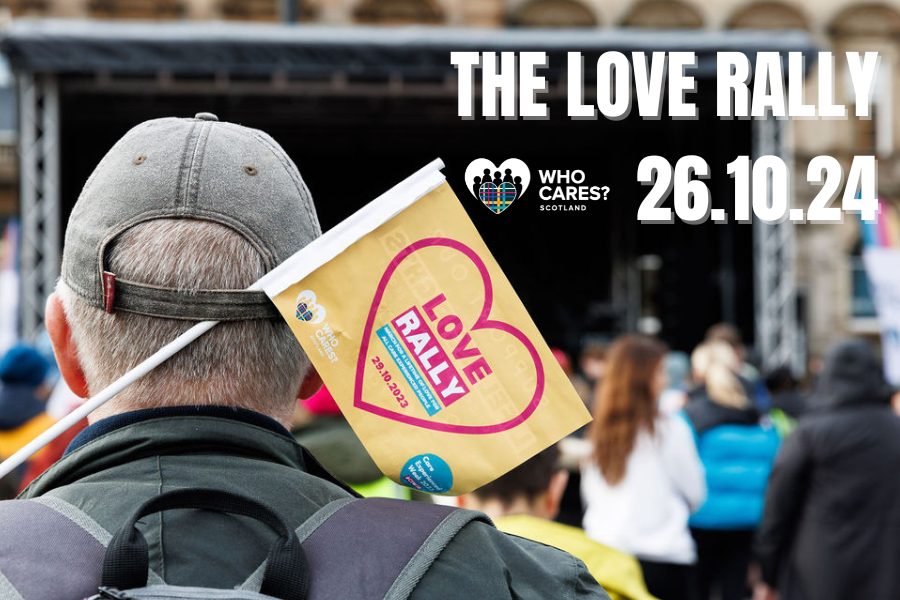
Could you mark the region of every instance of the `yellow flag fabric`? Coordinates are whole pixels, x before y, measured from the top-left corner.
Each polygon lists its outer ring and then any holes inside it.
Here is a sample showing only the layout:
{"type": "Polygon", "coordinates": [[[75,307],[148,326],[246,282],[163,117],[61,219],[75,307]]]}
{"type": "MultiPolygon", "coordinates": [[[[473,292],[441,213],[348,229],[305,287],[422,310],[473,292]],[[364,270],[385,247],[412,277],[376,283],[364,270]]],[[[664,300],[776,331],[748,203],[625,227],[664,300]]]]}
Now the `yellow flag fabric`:
{"type": "MultiPolygon", "coordinates": [[[[590,416],[453,192],[441,177],[425,194],[359,237],[333,257],[275,295],[267,290],[376,464],[390,479],[414,489],[432,493],[462,494],[493,480],[589,421],[590,416]]],[[[388,194],[411,194],[415,191],[402,184],[388,194]]],[[[360,211],[372,216],[372,208],[380,199],[360,211]]],[[[350,230],[344,223],[334,229],[350,230]]],[[[321,248],[336,240],[333,235],[321,248]]]]}

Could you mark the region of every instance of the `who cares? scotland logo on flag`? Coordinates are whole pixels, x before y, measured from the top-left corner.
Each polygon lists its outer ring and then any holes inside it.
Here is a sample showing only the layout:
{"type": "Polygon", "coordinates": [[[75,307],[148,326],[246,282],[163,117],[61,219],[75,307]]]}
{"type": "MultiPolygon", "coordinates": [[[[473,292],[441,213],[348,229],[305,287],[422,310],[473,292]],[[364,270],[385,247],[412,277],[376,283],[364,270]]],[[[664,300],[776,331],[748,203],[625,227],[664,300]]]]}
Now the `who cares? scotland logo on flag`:
{"type": "Polygon", "coordinates": [[[485,158],[479,158],[471,162],[465,172],[465,179],[471,193],[493,212],[498,214],[504,211],[518,198],[524,193],[530,182],[531,177],[529,168],[522,160],[515,158],[509,158],[496,167],[492,161],[485,158]]]}
{"type": "Polygon", "coordinates": [[[326,311],[324,307],[317,303],[317,296],[312,290],[303,290],[298,295],[296,301],[296,317],[298,320],[312,324],[317,324],[323,321],[326,315],[326,311]]]}

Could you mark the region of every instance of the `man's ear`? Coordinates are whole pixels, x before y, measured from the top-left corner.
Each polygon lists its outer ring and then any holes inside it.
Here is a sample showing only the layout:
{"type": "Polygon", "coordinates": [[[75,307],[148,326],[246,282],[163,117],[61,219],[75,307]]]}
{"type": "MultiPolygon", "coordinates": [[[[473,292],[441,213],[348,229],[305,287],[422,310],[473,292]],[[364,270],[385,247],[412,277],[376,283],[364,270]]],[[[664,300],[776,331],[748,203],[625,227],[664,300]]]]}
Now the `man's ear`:
{"type": "Polygon", "coordinates": [[[316,394],[323,385],[323,381],[314,366],[310,365],[309,369],[300,386],[297,397],[298,400],[305,400],[316,394]]]}
{"type": "Polygon", "coordinates": [[[48,297],[45,313],[45,325],[51,340],[55,357],[62,376],[72,392],[81,398],[89,398],[88,388],[81,364],[71,334],[71,330],[68,322],[59,296],[54,292],[48,297]]]}

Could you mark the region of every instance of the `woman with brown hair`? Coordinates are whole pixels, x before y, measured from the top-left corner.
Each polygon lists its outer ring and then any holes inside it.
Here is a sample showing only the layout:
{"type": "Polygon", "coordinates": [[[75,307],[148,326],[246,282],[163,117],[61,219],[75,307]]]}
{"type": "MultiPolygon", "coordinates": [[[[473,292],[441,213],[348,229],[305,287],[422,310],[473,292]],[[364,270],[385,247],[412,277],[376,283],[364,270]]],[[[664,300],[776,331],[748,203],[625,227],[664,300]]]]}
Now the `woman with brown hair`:
{"type": "Polygon", "coordinates": [[[582,497],[587,507],[583,528],[591,538],[637,557],[641,564],[649,592],[663,600],[691,599],[692,579],[691,566],[696,560],[696,550],[687,525],[690,514],[703,503],[706,493],[705,477],[690,427],[681,416],[660,414],[656,401],[667,383],[663,363],[666,347],[656,339],[642,336],[623,336],[613,344],[608,355],[607,374],[597,392],[589,438],[594,446],[593,454],[582,467],[582,497]]]}

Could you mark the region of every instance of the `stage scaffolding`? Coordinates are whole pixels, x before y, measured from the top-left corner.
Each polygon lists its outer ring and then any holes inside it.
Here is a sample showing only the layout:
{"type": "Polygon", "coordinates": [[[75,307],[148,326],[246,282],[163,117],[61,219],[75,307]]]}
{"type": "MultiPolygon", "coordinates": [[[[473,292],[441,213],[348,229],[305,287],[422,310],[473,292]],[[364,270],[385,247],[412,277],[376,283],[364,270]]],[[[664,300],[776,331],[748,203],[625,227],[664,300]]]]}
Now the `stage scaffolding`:
{"type": "Polygon", "coordinates": [[[60,271],[61,239],[59,181],[59,90],[54,75],[21,72],[16,76],[19,95],[20,208],[22,232],[21,241],[21,337],[34,341],[43,330],[43,317],[46,300],[54,287],[60,271]]]}
{"type": "MultiPolygon", "coordinates": [[[[60,189],[60,100],[69,91],[97,93],[241,95],[247,93],[284,96],[328,96],[446,98],[456,95],[455,70],[449,62],[449,50],[546,50],[555,68],[547,74],[550,95],[565,93],[565,51],[581,50],[587,59],[607,50],[694,50],[699,54],[697,77],[714,77],[717,50],[742,50],[751,55],[762,50],[798,51],[811,56],[814,48],[807,34],[796,32],[670,32],[619,30],[565,31],[479,31],[444,28],[336,28],[309,26],[118,23],[23,20],[15,22],[5,33],[1,46],[15,70],[18,89],[22,244],[21,332],[24,338],[34,340],[43,330],[44,305],[59,275],[62,240],[60,189]]],[[[766,369],[787,364],[799,373],[805,364],[803,336],[798,318],[794,227],[790,221],[769,225],[755,219],[754,234],[756,348],[766,369]]],[[[789,122],[769,118],[753,122],[753,157],[774,153],[789,161],[789,122]]],[[[637,264],[619,264],[613,275],[622,327],[634,330],[638,325],[634,302],[641,293],[635,288],[637,264]]],[[[587,84],[592,77],[589,68],[585,74],[587,84]]]]}
{"type": "MultiPolygon", "coordinates": [[[[798,303],[796,253],[796,227],[789,218],[777,223],[766,223],[755,217],[753,224],[754,232],[756,338],[756,346],[762,366],[768,371],[783,366],[790,367],[795,374],[802,374],[806,367],[806,353],[804,332],[798,317],[798,303]]],[[[754,160],[760,156],[773,155],[781,157],[790,168],[793,163],[790,121],[777,119],[770,115],[766,118],[754,122],[754,160]]],[[[772,182],[771,174],[767,179],[767,201],[771,206],[772,196],[772,182]]],[[[789,210],[793,199],[793,187],[789,186],[789,210]]]]}

